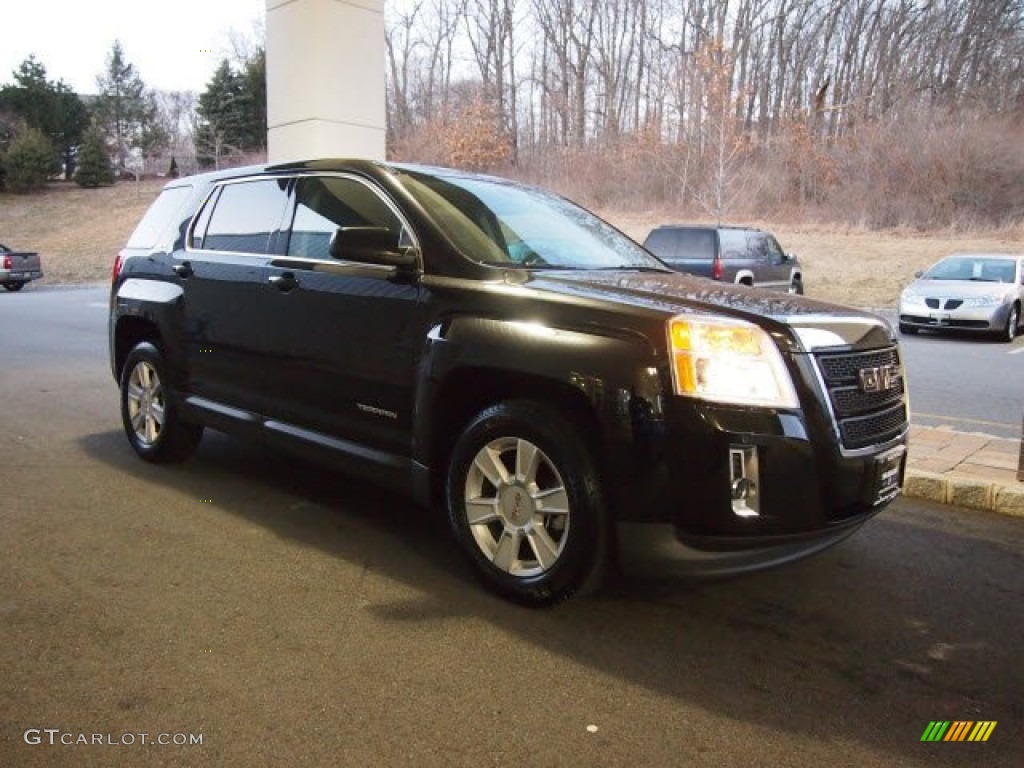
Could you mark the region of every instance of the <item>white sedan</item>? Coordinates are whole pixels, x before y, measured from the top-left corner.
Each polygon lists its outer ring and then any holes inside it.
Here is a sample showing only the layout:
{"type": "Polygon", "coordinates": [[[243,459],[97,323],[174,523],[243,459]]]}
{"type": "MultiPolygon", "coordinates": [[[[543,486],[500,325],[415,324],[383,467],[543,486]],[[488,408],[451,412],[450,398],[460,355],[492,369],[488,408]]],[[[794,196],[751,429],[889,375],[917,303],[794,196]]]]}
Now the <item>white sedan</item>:
{"type": "Polygon", "coordinates": [[[968,253],[953,255],[943,258],[923,273],[918,273],[915,280],[901,294],[899,305],[899,330],[905,334],[915,334],[919,329],[968,331],[997,334],[1003,341],[1012,342],[1020,329],[1021,309],[1024,304],[1024,256],[1011,254],[968,253]]]}

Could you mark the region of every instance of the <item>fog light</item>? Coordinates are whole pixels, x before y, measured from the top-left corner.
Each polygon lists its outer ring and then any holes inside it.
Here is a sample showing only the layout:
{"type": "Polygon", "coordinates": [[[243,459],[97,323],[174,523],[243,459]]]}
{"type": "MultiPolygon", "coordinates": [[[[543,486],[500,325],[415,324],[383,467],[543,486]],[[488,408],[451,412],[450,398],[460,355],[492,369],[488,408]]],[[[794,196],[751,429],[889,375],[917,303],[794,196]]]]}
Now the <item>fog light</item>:
{"type": "Polygon", "coordinates": [[[733,502],[740,501],[744,501],[751,495],[752,486],[749,480],[743,477],[733,481],[731,488],[731,494],[733,502]]]}
{"type": "Polygon", "coordinates": [[[732,510],[737,517],[750,518],[759,516],[759,484],[757,451],[755,447],[747,446],[732,446],[729,451],[730,467],[730,489],[732,510]]]}

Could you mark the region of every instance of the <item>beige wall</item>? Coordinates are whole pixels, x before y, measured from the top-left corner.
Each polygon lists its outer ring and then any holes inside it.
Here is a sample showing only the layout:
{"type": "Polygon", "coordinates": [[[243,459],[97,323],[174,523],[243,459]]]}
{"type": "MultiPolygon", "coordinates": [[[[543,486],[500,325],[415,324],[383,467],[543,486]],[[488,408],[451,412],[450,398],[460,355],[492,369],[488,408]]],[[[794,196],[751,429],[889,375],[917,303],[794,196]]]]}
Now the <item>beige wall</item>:
{"type": "Polygon", "coordinates": [[[385,41],[383,0],[267,0],[266,28],[267,32],[268,158],[273,163],[324,157],[365,157],[383,160],[385,153],[385,41]]]}

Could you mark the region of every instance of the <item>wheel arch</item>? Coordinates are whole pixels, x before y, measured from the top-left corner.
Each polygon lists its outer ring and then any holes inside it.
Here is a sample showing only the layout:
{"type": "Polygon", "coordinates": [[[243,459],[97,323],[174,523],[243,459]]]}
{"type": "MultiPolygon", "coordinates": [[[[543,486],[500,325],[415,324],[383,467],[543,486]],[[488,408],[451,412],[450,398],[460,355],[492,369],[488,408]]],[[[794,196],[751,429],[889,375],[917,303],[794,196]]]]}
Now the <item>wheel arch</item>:
{"type": "Polygon", "coordinates": [[[475,366],[466,366],[450,372],[436,390],[430,408],[430,423],[423,437],[422,450],[431,469],[431,494],[436,499],[443,497],[445,472],[440,470],[446,467],[459,437],[471,419],[486,408],[501,402],[516,400],[536,401],[555,409],[578,431],[585,444],[594,451],[594,459],[599,467],[604,465],[607,453],[600,419],[594,404],[581,389],[569,382],[512,370],[475,366]]]}
{"type": "Polygon", "coordinates": [[[733,281],[737,284],[741,284],[753,287],[755,284],[755,280],[753,271],[745,269],[745,270],[738,270],[733,281]]]}
{"type": "Polygon", "coordinates": [[[158,347],[162,347],[162,340],[159,329],[156,323],[150,319],[138,316],[123,316],[118,319],[115,326],[112,340],[113,348],[112,364],[114,377],[119,380],[126,360],[131,350],[141,342],[148,341],[158,347]]]}

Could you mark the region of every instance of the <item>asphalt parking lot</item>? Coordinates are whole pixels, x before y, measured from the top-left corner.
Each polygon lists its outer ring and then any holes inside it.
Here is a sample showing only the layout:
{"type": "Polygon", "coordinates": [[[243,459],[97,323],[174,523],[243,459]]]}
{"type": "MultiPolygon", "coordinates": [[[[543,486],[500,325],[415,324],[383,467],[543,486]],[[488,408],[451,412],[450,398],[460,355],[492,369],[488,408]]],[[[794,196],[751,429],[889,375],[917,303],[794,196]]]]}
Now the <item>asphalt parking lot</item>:
{"type": "MultiPolygon", "coordinates": [[[[23,324],[0,340],[0,670],[0,766],[98,765],[380,765],[1015,766],[1024,762],[1024,670],[1017,645],[1024,634],[1024,520],[903,499],[842,545],[810,560],[764,574],[708,584],[618,582],[606,594],[541,612],[513,607],[484,593],[458,559],[440,518],[371,485],[216,435],[208,435],[195,458],[179,468],[152,467],[135,459],[120,430],[115,385],[107,369],[102,291],[24,292],[15,297],[23,324]],[[921,743],[922,732],[933,720],[997,722],[986,743],[921,743]]],[[[0,305],[0,327],[11,329],[14,304],[0,305]]]]}

